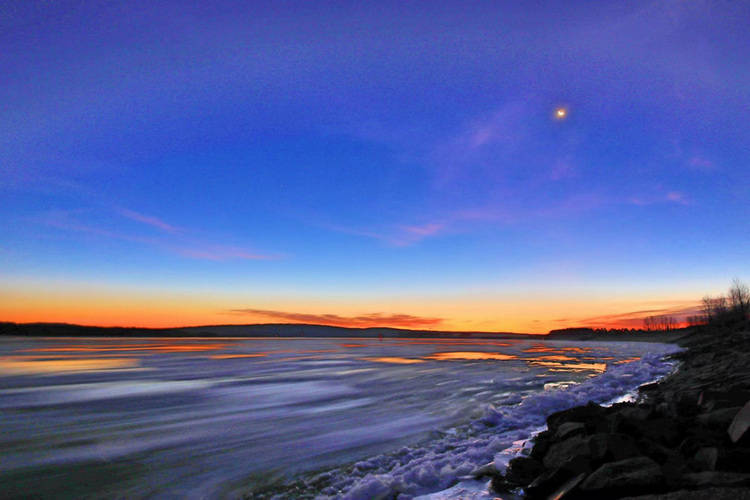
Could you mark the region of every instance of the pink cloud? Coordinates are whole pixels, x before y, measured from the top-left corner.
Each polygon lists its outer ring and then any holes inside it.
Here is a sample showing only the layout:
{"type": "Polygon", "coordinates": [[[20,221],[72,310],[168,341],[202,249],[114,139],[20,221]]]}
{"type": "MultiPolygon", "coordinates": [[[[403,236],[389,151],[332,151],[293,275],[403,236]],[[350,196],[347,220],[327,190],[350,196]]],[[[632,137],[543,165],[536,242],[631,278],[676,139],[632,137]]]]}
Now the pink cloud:
{"type": "Polygon", "coordinates": [[[146,224],[166,232],[173,234],[180,232],[180,229],[154,216],[146,215],[127,209],[121,209],[117,211],[123,216],[132,220],[146,224]]]}
{"type": "Polygon", "coordinates": [[[245,308],[247,309],[234,309],[227,311],[231,314],[258,316],[267,318],[270,320],[295,323],[316,324],[356,328],[385,327],[412,328],[421,328],[435,326],[443,322],[442,318],[416,316],[407,314],[395,314],[369,313],[356,316],[342,316],[335,314],[319,314],[268,310],[245,308]]]}
{"type": "Polygon", "coordinates": [[[406,232],[420,236],[428,236],[436,234],[442,230],[445,227],[444,224],[434,223],[430,223],[419,226],[401,226],[406,232]]]}
{"type": "Polygon", "coordinates": [[[666,196],[666,200],[677,203],[685,205],[689,204],[684,194],[679,192],[669,192],[666,196]]]}
{"type": "Polygon", "coordinates": [[[692,156],[688,161],[688,166],[694,169],[699,170],[708,171],[715,170],[717,167],[714,162],[710,160],[700,156],[692,156]]]}

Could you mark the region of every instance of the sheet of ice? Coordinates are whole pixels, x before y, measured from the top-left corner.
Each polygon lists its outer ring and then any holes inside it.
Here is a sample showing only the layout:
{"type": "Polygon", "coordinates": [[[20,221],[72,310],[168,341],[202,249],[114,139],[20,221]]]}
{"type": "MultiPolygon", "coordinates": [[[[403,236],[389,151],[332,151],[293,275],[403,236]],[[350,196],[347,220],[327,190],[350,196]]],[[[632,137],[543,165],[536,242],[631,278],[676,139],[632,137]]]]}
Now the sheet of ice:
{"type": "MultiPolygon", "coordinates": [[[[663,374],[669,368],[659,359],[673,347],[653,344],[542,342],[526,340],[499,341],[466,339],[449,341],[356,339],[1,339],[0,369],[9,368],[0,379],[0,479],[7,491],[50,496],[80,475],[78,496],[105,495],[133,498],[160,496],[195,498],[220,497],[252,489],[260,476],[303,477],[309,471],[329,468],[321,496],[368,499],[374,492],[399,492],[403,498],[445,490],[477,466],[503,457],[502,452],[543,423],[545,413],[593,400],[607,401],[663,374]],[[354,463],[354,469],[344,474],[337,467],[354,463]],[[111,363],[110,359],[129,359],[128,363],[111,363]]],[[[477,485],[460,483],[466,493],[477,485]]]]}

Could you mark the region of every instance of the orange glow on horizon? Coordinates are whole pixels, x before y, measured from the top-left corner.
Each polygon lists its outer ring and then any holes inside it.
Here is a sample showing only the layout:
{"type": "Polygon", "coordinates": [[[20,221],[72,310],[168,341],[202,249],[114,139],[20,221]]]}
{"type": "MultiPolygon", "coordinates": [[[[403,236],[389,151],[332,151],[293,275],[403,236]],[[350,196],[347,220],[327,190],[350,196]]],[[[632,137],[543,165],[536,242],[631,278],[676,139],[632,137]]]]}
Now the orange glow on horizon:
{"type": "Polygon", "coordinates": [[[659,309],[680,319],[694,312],[698,302],[693,300],[626,297],[615,301],[592,297],[565,300],[547,296],[514,297],[492,296],[483,297],[465,296],[395,300],[382,298],[345,301],[341,299],[298,299],[281,302],[262,297],[251,299],[229,296],[203,296],[160,293],[130,293],[97,289],[43,290],[27,287],[26,289],[0,290],[0,320],[21,323],[43,322],[101,326],[161,328],[214,325],[272,324],[278,323],[305,324],[305,321],[272,321],[261,315],[228,313],[239,304],[253,303],[262,309],[277,311],[305,311],[285,313],[289,317],[309,318],[313,324],[362,328],[362,317],[373,318],[368,326],[391,327],[430,331],[509,332],[544,334],[553,329],[581,326],[616,328],[639,328],[650,310],[659,309]],[[438,323],[425,325],[425,318],[441,318],[438,323]],[[392,315],[400,324],[389,324],[387,319],[392,315]],[[415,326],[408,325],[409,318],[414,318],[415,326]],[[336,316],[335,321],[326,321],[329,316],[336,316]],[[372,315],[366,311],[382,311],[372,315]]]}

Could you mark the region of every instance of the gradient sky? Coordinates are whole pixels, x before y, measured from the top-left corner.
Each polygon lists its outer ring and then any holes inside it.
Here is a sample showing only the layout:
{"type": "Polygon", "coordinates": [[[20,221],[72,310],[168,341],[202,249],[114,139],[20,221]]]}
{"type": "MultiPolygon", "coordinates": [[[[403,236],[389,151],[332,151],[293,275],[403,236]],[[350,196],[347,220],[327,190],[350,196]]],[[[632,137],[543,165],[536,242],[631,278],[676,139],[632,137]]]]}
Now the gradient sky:
{"type": "Polygon", "coordinates": [[[448,329],[532,331],[582,324],[638,326],[644,314],[690,309],[703,294],[724,291],[732,277],[750,278],[750,2],[256,2],[6,1],[0,12],[0,320],[153,326],[294,321],[448,329]],[[564,120],[554,116],[559,107],[568,110],[564,120]]]}

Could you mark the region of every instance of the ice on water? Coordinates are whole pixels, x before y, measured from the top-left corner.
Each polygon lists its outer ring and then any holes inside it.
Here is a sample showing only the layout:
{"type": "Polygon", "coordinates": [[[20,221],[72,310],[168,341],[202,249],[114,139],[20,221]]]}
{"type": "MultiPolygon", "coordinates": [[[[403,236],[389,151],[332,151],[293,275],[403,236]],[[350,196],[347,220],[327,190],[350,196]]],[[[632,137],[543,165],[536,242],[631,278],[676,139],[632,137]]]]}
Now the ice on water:
{"type": "Polygon", "coordinates": [[[253,485],[259,476],[321,478],[319,471],[325,469],[323,497],[366,498],[400,491],[400,499],[429,494],[434,499],[487,494],[482,482],[456,482],[477,466],[493,461],[501,468],[529,435],[543,424],[545,414],[592,400],[606,403],[667,372],[670,368],[661,358],[675,347],[659,344],[467,339],[441,340],[373,339],[4,339],[0,345],[0,482],[30,489],[26,494],[60,491],[63,481],[103,468],[107,470],[76,490],[78,497],[104,492],[125,497],[170,496],[198,498],[231,495],[253,485]]]}

